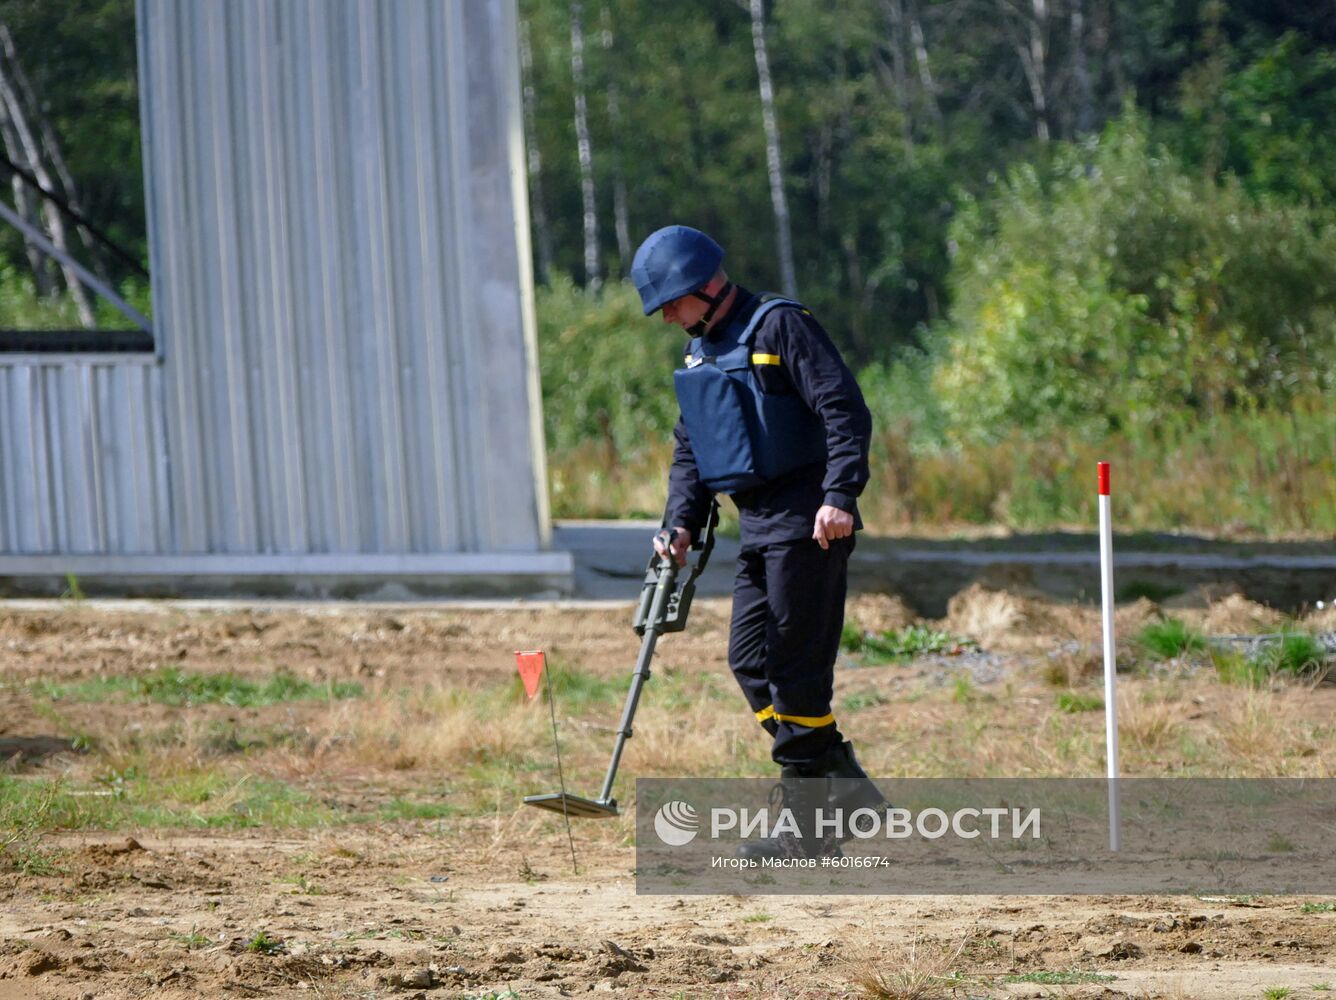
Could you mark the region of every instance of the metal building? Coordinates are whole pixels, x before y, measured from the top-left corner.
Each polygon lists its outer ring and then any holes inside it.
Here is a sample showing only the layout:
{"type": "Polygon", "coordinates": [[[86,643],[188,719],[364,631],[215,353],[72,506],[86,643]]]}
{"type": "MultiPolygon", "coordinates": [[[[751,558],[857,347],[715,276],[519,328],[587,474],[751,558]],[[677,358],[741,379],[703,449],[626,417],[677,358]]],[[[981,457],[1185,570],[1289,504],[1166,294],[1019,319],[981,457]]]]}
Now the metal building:
{"type": "Polygon", "coordinates": [[[568,588],[573,570],[569,554],[550,551],[529,251],[514,0],[230,0],[226,3],[138,0],[140,87],[154,310],[152,354],[0,354],[0,584],[12,590],[64,586],[65,574],[136,592],[177,593],[230,586],[274,592],[368,593],[397,582],[414,591],[568,588]]]}

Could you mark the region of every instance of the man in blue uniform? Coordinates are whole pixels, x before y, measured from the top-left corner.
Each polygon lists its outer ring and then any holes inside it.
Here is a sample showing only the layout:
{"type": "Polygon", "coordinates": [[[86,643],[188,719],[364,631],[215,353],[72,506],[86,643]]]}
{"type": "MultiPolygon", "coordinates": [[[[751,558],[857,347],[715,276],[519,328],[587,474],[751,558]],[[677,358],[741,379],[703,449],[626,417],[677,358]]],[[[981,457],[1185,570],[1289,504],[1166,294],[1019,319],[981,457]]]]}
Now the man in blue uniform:
{"type": "MultiPolygon", "coordinates": [[[[730,281],[722,266],[724,250],[705,233],[683,226],[669,226],[650,235],[638,250],[631,270],[647,316],[661,310],[664,321],[681,327],[692,338],[674,382],[680,404],[664,525],[675,530],[670,552],[680,563],[704,526],[714,494],[730,493],[739,513],[741,536],[729,641],[729,663],[757,719],[773,738],[772,757],[781,767],[781,788],[799,809],[882,807],[885,803],[842,736],[832,712],[833,674],[843,621],[848,561],[861,525],[856,501],[867,482],[871,418],[855,378],[824,329],[801,304],[774,296],[757,295],[730,281]]],[[[801,856],[840,852],[837,844],[808,835],[798,840],[786,836],[744,845],[743,854],[801,856]]]]}

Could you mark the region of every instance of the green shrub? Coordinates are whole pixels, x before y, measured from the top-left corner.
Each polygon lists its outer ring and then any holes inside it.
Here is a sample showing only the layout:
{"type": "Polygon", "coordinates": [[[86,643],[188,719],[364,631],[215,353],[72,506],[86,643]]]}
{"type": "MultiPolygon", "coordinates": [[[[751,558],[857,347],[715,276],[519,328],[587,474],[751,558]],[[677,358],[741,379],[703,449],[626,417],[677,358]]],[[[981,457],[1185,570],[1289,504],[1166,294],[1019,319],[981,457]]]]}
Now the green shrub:
{"type": "Polygon", "coordinates": [[[1138,637],[1138,643],[1148,654],[1161,659],[1168,659],[1188,653],[1204,652],[1207,647],[1205,638],[1187,627],[1181,620],[1174,618],[1167,618],[1161,621],[1150,623],[1142,629],[1138,637]]]}
{"type": "Polygon", "coordinates": [[[1224,684],[1255,688],[1263,687],[1269,682],[1271,674],[1267,667],[1253,658],[1247,657],[1232,651],[1217,651],[1212,653],[1212,660],[1219,680],[1224,684]]]}
{"type": "Polygon", "coordinates": [[[1218,185],[1187,174],[1170,155],[1150,144],[1143,118],[1131,111],[1094,141],[1056,146],[1051,167],[1018,166],[986,202],[966,201],[951,231],[959,250],[953,267],[954,307],[943,332],[951,348],[935,379],[953,434],[995,442],[1013,428],[1062,440],[1097,438],[1112,431],[1152,427],[1167,414],[1190,412],[1199,415],[1282,406],[1301,393],[1330,393],[1336,382],[1336,226],[1324,211],[1258,201],[1232,183],[1218,185]]]}
{"type": "Polygon", "coordinates": [[[1322,671],[1326,657],[1325,647],[1313,636],[1303,632],[1288,632],[1280,635],[1277,639],[1262,646],[1252,658],[1257,667],[1271,674],[1287,674],[1300,677],[1312,675],[1322,671]]]}

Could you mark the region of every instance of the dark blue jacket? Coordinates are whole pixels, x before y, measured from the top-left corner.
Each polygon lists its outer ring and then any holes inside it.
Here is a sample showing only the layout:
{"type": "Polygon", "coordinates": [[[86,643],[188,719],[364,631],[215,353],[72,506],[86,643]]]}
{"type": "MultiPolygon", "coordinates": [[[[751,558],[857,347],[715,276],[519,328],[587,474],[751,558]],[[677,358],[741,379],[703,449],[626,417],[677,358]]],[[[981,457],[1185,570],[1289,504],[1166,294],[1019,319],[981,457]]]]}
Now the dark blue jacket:
{"type": "MultiPolygon", "coordinates": [[[[753,351],[779,357],[779,364],[756,366],[756,375],[764,391],[796,393],[821,420],[826,431],[827,463],[804,467],[752,490],[732,495],[740,516],[742,546],[746,548],[810,537],[817,509],[825,503],[854,514],[856,528],[862,528],[856,501],[869,479],[868,458],[872,420],[855,378],[824,329],[812,316],[796,308],[780,307],[765,315],[755,333],[753,351]]],[[[687,527],[698,538],[706,518],[712,493],[700,481],[685,425],[679,417],[675,430],[675,445],[664,524],[687,527]]],[[[740,286],[733,308],[715,324],[718,330],[734,318],[745,323],[761,300],[740,286]]]]}

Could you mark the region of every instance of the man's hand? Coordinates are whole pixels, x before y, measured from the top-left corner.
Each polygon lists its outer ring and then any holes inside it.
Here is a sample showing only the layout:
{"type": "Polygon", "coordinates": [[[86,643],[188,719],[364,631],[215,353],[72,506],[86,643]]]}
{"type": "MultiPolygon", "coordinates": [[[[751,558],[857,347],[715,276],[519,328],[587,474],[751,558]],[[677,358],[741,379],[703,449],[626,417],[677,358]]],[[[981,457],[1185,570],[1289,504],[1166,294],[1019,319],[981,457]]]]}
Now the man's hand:
{"type": "MultiPolygon", "coordinates": [[[[671,554],[680,567],[686,565],[687,553],[692,543],[692,534],[687,528],[676,526],[672,529],[674,533],[671,548],[671,554]]],[[[661,556],[668,554],[669,548],[664,546],[662,539],[656,534],[654,541],[654,547],[657,554],[661,556]]]]}
{"type": "Polygon", "coordinates": [[[830,505],[823,505],[817,512],[812,537],[824,549],[829,549],[829,541],[850,536],[854,533],[854,519],[852,514],[830,505]]]}

